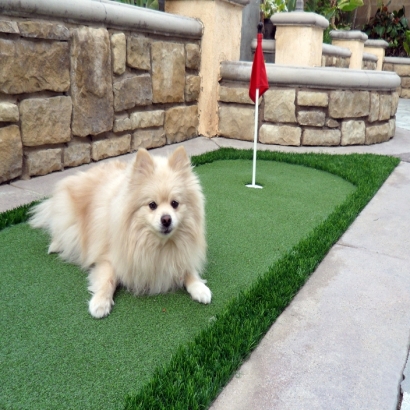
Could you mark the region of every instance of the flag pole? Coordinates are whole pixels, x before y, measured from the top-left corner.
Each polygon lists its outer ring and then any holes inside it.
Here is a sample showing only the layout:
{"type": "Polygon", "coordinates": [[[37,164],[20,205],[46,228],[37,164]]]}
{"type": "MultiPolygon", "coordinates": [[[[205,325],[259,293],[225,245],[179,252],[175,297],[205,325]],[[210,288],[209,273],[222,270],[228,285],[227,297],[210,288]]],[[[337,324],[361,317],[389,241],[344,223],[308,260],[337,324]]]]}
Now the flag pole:
{"type": "Polygon", "coordinates": [[[256,47],[251,76],[249,90],[249,96],[255,103],[254,133],[252,179],[252,183],[245,186],[252,188],[262,188],[262,186],[256,184],[256,163],[257,151],[258,129],[258,110],[259,106],[258,104],[259,96],[264,94],[264,93],[269,87],[264,60],[262,46],[262,23],[259,23],[258,26],[257,47],[256,47]]]}
{"type": "Polygon", "coordinates": [[[248,187],[255,188],[262,188],[262,186],[258,185],[256,185],[256,166],[257,146],[258,124],[258,106],[259,92],[259,88],[257,88],[255,92],[255,103],[254,134],[253,156],[253,163],[252,180],[252,184],[245,185],[248,187]]]}

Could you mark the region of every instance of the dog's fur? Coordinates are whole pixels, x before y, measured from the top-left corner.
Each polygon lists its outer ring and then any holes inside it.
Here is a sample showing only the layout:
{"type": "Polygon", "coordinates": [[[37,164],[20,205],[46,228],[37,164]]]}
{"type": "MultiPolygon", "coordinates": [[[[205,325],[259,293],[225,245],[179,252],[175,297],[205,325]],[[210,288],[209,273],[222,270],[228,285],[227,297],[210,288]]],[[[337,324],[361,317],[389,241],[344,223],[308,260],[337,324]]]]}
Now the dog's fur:
{"type": "Polygon", "coordinates": [[[193,299],[206,304],[211,302],[211,292],[200,277],[205,262],[206,250],[204,219],[204,199],[198,178],[194,173],[184,147],[179,147],[169,158],[152,156],[144,149],[139,149],[134,161],[128,165],[119,161],[99,165],[86,172],[65,178],[57,186],[53,196],[35,207],[30,220],[31,227],[47,229],[51,235],[49,253],[58,252],[64,260],[78,264],[89,271],[89,290],[92,294],[88,310],[94,318],[101,318],[109,314],[114,303],[113,296],[117,286],[122,285],[136,294],[157,294],[185,286],[193,299]]]}

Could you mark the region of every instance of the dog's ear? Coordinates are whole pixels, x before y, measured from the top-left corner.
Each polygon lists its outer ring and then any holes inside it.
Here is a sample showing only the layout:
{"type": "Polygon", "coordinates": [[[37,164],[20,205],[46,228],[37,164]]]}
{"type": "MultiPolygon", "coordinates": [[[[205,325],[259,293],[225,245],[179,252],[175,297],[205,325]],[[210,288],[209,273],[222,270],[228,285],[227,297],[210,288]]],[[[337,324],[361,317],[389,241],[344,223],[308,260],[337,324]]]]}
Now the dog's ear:
{"type": "Polygon", "coordinates": [[[143,175],[147,176],[153,173],[154,169],[154,162],[151,156],[146,149],[142,148],[138,149],[134,164],[134,171],[143,175]]]}
{"type": "Polygon", "coordinates": [[[169,165],[172,169],[176,171],[183,170],[191,169],[191,164],[185,149],[182,145],[180,147],[176,149],[168,159],[169,165]]]}

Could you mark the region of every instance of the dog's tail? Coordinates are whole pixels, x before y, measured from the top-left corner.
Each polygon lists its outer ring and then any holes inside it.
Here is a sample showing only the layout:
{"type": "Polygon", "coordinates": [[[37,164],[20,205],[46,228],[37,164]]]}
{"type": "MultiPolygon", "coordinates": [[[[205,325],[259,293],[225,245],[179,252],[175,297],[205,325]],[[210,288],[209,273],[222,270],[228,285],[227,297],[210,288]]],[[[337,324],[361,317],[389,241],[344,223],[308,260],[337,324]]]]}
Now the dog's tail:
{"type": "Polygon", "coordinates": [[[30,217],[28,221],[29,225],[34,228],[38,228],[49,229],[50,227],[50,209],[51,203],[50,199],[46,199],[39,204],[35,206],[29,211],[30,217]]]}

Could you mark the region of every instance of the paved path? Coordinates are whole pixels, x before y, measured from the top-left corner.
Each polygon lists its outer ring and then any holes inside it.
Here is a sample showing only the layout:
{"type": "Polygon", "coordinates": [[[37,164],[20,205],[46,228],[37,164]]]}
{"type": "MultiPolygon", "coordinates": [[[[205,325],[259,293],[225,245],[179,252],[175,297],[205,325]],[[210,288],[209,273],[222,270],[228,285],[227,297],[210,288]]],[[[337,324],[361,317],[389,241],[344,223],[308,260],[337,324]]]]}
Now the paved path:
{"type": "MultiPolygon", "coordinates": [[[[289,306],[276,321],[262,341],[213,404],[212,410],[269,409],[281,410],[296,409],[352,410],[356,409],[396,410],[398,405],[403,410],[410,410],[410,365],[405,369],[409,346],[410,322],[410,100],[400,100],[395,138],[386,143],[369,146],[322,148],[265,146],[259,145],[259,149],[299,152],[310,151],[336,153],[367,152],[398,156],[402,161],[373,199],[325,258],[289,306]],[[408,377],[402,384],[404,394],[402,404],[400,387],[403,377],[403,368],[408,377]]],[[[59,179],[79,170],[75,168],[41,177],[0,186],[0,212],[48,195],[59,179]]],[[[253,144],[237,140],[197,138],[183,143],[190,155],[195,155],[224,146],[251,148],[253,144]]],[[[176,146],[169,146],[151,151],[160,154],[171,152],[176,146]]],[[[132,158],[132,154],[120,157],[125,160],[132,158]]],[[[79,168],[86,169],[94,165],[87,165],[79,168]]]]}

